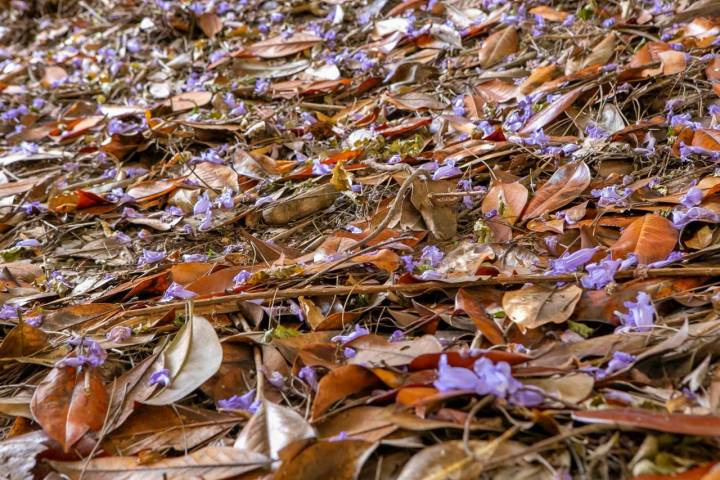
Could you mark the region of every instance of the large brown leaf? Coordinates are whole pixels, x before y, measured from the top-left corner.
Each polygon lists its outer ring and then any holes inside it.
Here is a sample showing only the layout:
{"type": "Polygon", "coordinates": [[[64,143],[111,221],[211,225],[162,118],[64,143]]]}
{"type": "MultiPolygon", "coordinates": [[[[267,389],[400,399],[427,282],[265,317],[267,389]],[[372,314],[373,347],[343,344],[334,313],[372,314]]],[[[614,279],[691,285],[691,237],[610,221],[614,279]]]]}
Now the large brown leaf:
{"type": "Polygon", "coordinates": [[[655,214],[648,214],[632,222],[623,232],[621,236],[611,248],[613,257],[622,258],[632,253],[637,256],[639,263],[646,264],[663,260],[672,252],[677,242],[679,234],[670,220],[655,214]]]}
{"type": "Polygon", "coordinates": [[[51,370],[47,376],[38,386],[33,395],[30,406],[33,417],[43,428],[48,435],[62,445],[66,452],[86,433],[91,430],[99,430],[103,425],[109,402],[108,393],[97,370],[91,369],[78,372],[74,367],[59,367],[51,370]]]}
{"type": "Polygon", "coordinates": [[[47,336],[41,329],[32,327],[25,322],[22,322],[10,330],[0,345],[0,359],[5,358],[12,358],[30,355],[44,348],[47,344],[47,336]]]}
{"type": "Polygon", "coordinates": [[[214,13],[204,13],[197,18],[197,23],[200,28],[207,37],[213,38],[221,31],[223,27],[223,23],[221,18],[214,13]]]}
{"type": "Polygon", "coordinates": [[[192,480],[200,478],[207,480],[217,480],[236,477],[243,474],[267,466],[267,458],[260,454],[229,447],[207,447],[182,457],[170,458],[149,464],[142,464],[139,457],[107,457],[86,461],[70,462],[50,462],[53,468],[73,479],[96,480],[163,480],[171,478],[175,480],[192,480]]]}
{"type": "Polygon", "coordinates": [[[620,409],[612,409],[592,411],[579,411],[572,414],[574,419],[583,422],[592,423],[615,424],[615,425],[654,430],[669,433],[700,436],[720,436],[720,416],[714,415],[689,415],[646,410],[633,408],[622,408],[620,409]]]}
{"type": "Polygon", "coordinates": [[[532,329],[548,323],[561,323],[566,321],[572,314],[582,294],[582,289],[576,285],[572,284],[561,288],[550,287],[535,285],[523,289],[506,292],[503,298],[503,308],[508,317],[522,329],[532,329]]]}
{"type": "Polygon", "coordinates": [[[571,106],[583,91],[583,87],[578,87],[564,94],[544,109],[531,117],[519,133],[524,134],[530,134],[546,126],[571,106]]]}
{"type": "Polygon", "coordinates": [[[519,39],[516,28],[512,26],[508,27],[491,35],[485,40],[479,53],[479,59],[480,65],[484,68],[488,68],[498,63],[511,54],[517,52],[519,44],[519,39]]]}
{"type": "Polygon", "coordinates": [[[236,448],[261,454],[274,460],[279,459],[279,452],[295,441],[314,438],[316,434],[312,426],[298,413],[291,409],[268,401],[264,401],[240,433],[234,445],[236,448]]]}
{"type": "Polygon", "coordinates": [[[528,198],[528,191],[526,187],[518,182],[507,183],[499,182],[494,184],[483,200],[481,207],[484,214],[487,214],[494,210],[498,214],[485,222],[493,233],[493,242],[503,242],[511,240],[512,236],[512,230],[510,227],[517,221],[527,202],[528,198]]]}
{"type": "Polygon", "coordinates": [[[319,383],[317,394],[312,407],[312,419],[316,419],[330,408],[335,402],[355,393],[361,392],[367,388],[378,383],[377,377],[369,371],[362,367],[355,365],[344,365],[331,371],[322,378],[319,383]]]}
{"type": "Polygon", "coordinates": [[[307,448],[291,460],[283,463],[274,478],[278,480],[313,479],[342,480],[354,480],[359,473],[362,466],[377,445],[360,440],[345,440],[332,442],[325,441],[317,443],[307,448]]]}
{"type": "Polygon", "coordinates": [[[546,183],[538,190],[530,201],[523,215],[523,220],[528,220],[553,211],[571,202],[579,196],[590,185],[591,179],[591,173],[589,168],[583,161],[566,164],[556,171],[546,183]]]}

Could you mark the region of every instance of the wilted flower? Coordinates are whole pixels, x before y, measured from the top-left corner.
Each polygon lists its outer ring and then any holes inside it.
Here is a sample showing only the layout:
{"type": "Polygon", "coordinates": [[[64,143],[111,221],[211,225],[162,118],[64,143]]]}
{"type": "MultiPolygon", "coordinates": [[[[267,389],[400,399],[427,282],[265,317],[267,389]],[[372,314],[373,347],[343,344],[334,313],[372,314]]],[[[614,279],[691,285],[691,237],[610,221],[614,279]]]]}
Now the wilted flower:
{"type": "Polygon", "coordinates": [[[5,320],[18,319],[18,312],[17,308],[11,305],[5,304],[0,309],[0,319],[5,320]]]}
{"type": "Polygon", "coordinates": [[[34,328],[37,328],[41,326],[45,317],[41,314],[30,316],[24,318],[24,322],[34,328]]]}
{"type": "Polygon", "coordinates": [[[156,385],[160,385],[161,387],[165,387],[169,386],[171,382],[170,373],[169,369],[165,368],[156,371],[152,373],[149,379],[149,386],[156,385]]]}
{"type": "Polygon", "coordinates": [[[182,256],[183,262],[187,263],[192,262],[205,262],[208,260],[208,256],[204,254],[185,254],[182,256]]]}
{"type": "Polygon", "coordinates": [[[353,331],[347,335],[338,335],[331,338],[331,341],[341,343],[339,344],[344,345],[362,336],[371,334],[367,328],[363,327],[359,324],[356,324],[353,331]]]}
{"type": "Polygon", "coordinates": [[[114,326],[110,331],[106,333],[106,338],[111,341],[115,343],[121,343],[128,339],[132,336],[132,328],[125,326],[114,326]]]}
{"type": "Polygon", "coordinates": [[[154,251],[143,249],[141,258],[139,260],[138,265],[153,264],[161,261],[166,258],[166,253],[162,251],[154,251]]]}
{"type": "Polygon", "coordinates": [[[344,353],[345,358],[350,359],[355,357],[357,353],[355,349],[349,347],[345,347],[343,350],[343,355],[344,353]]]}
{"type": "Polygon", "coordinates": [[[392,332],[392,333],[389,338],[390,343],[391,342],[399,342],[404,340],[405,338],[405,333],[401,330],[397,329],[392,332]]]}
{"type": "Polygon", "coordinates": [[[583,248],[571,253],[565,252],[559,259],[550,260],[550,269],[549,273],[554,275],[575,272],[579,268],[590,262],[597,251],[597,248],[583,248]]]}
{"type": "Polygon", "coordinates": [[[613,352],[613,355],[605,371],[606,375],[619,371],[623,370],[629,366],[636,361],[636,356],[623,352],[613,352]]]}
{"type": "Polygon", "coordinates": [[[193,208],[194,215],[199,215],[206,214],[210,210],[212,206],[212,202],[210,201],[208,192],[204,191],[198,198],[193,208]]]}
{"type": "Polygon", "coordinates": [[[272,385],[279,390],[283,390],[285,387],[285,377],[278,371],[274,371],[268,378],[268,382],[272,385]]]}
{"type": "Polygon", "coordinates": [[[105,360],[107,356],[106,351],[95,341],[87,338],[75,337],[66,342],[71,346],[77,347],[76,355],[72,357],[67,357],[57,362],[56,367],[68,367],[81,368],[87,365],[94,367],[101,365],[105,360]]]}
{"type": "Polygon", "coordinates": [[[316,176],[321,176],[329,174],[332,172],[332,168],[329,166],[323,163],[318,159],[314,159],[312,167],[312,174],[316,176]]]}
{"type": "Polygon", "coordinates": [[[236,286],[239,285],[246,283],[248,279],[252,276],[252,273],[246,270],[243,270],[233,277],[233,281],[236,286]]]}
{"type": "Polygon", "coordinates": [[[510,364],[503,362],[493,363],[488,357],[480,357],[474,364],[472,370],[466,368],[449,366],[446,354],[442,355],[439,360],[438,371],[438,377],[433,386],[442,392],[457,390],[471,390],[480,395],[490,394],[500,398],[504,398],[514,404],[528,406],[533,406],[542,403],[543,397],[541,390],[532,387],[528,387],[512,377],[510,364]]]}
{"type": "Polygon", "coordinates": [[[674,251],[670,253],[666,259],[654,262],[647,265],[648,268],[660,268],[683,258],[685,254],[679,251],[674,251]]]}
{"type": "Polygon", "coordinates": [[[26,240],[21,240],[17,242],[16,242],[15,246],[18,247],[39,248],[42,246],[41,244],[38,240],[34,239],[24,239],[26,240]]]}
{"type": "Polygon", "coordinates": [[[621,320],[622,326],[618,328],[618,331],[623,332],[631,331],[646,332],[650,330],[654,325],[655,310],[650,297],[646,292],[639,292],[637,296],[636,302],[624,302],[624,306],[628,309],[628,313],[623,313],[616,311],[615,315],[621,320]]]}
{"type": "Polygon", "coordinates": [[[673,225],[677,228],[681,228],[693,221],[701,221],[709,223],[720,223],[720,215],[706,208],[697,206],[687,209],[674,208],[672,212],[672,219],[673,225]]]}
{"type": "Polygon", "coordinates": [[[620,267],[621,263],[619,260],[612,260],[609,256],[599,262],[588,264],[586,267],[587,275],[580,280],[583,287],[591,289],[598,289],[603,288],[608,284],[613,281],[616,273],[620,267]]]}
{"type": "Polygon", "coordinates": [[[301,368],[298,375],[300,379],[302,379],[313,391],[317,391],[318,386],[318,382],[316,373],[314,368],[310,366],[305,366],[301,368]]]}
{"type": "Polygon", "coordinates": [[[686,207],[689,208],[699,205],[702,201],[703,197],[703,193],[701,189],[697,187],[691,187],[688,191],[681,199],[681,204],[686,207]]]}
{"type": "Polygon", "coordinates": [[[264,78],[258,78],[256,81],[254,89],[254,93],[258,95],[262,95],[268,92],[268,91],[270,87],[270,82],[268,79],[264,78]]]}
{"type": "Polygon", "coordinates": [[[585,132],[589,138],[594,139],[604,139],[608,137],[609,133],[605,131],[602,127],[594,123],[590,123],[585,127],[585,132]]]}
{"type": "Polygon", "coordinates": [[[203,218],[203,219],[198,226],[198,230],[201,231],[206,231],[211,229],[212,227],[212,210],[208,210],[203,218]]]}
{"type": "Polygon", "coordinates": [[[455,162],[451,160],[447,160],[444,165],[440,167],[433,173],[432,178],[434,180],[439,180],[453,177],[457,176],[462,175],[462,170],[455,166],[455,162]]]}
{"type": "Polygon", "coordinates": [[[184,288],[183,286],[173,281],[164,293],[160,301],[165,302],[171,301],[174,299],[186,300],[195,297],[197,294],[184,288]]]}
{"type": "Polygon", "coordinates": [[[234,395],[227,399],[218,400],[217,404],[218,408],[228,410],[242,410],[254,413],[261,403],[255,398],[256,390],[253,388],[245,394],[240,396],[234,395]]]}

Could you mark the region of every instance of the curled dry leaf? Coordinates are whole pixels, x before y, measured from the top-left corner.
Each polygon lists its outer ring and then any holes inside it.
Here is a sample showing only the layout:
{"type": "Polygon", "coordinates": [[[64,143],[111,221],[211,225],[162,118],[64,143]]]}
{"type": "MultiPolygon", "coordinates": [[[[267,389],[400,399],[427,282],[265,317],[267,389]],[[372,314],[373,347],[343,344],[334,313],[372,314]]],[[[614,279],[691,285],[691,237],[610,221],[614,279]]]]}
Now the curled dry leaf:
{"type": "Polygon", "coordinates": [[[386,100],[400,110],[414,111],[435,110],[441,110],[447,107],[447,105],[439,101],[431,95],[420,92],[410,92],[400,95],[392,95],[388,94],[385,96],[386,100]]]}
{"type": "Polygon", "coordinates": [[[213,39],[223,28],[223,23],[221,18],[214,13],[204,13],[198,17],[197,20],[198,25],[205,35],[213,39]]]}
{"type": "Polygon", "coordinates": [[[370,366],[378,365],[397,366],[406,365],[419,355],[437,353],[442,352],[442,346],[434,335],[425,335],[421,337],[405,341],[390,342],[378,335],[366,335],[348,344],[358,353],[348,361],[352,364],[370,366]]]}
{"type": "Polygon", "coordinates": [[[280,36],[275,37],[253,44],[247,49],[250,54],[263,58],[279,58],[297,53],[322,43],[322,39],[310,33],[301,32],[293,34],[287,38],[280,36]]]}
{"type": "Polygon", "coordinates": [[[679,234],[670,220],[655,214],[648,214],[632,222],[623,232],[621,236],[611,248],[612,255],[617,258],[623,258],[630,254],[636,254],[639,264],[647,264],[666,259],[676,246],[679,234]]]}
{"type": "Polygon", "coordinates": [[[300,414],[289,408],[264,400],[258,409],[240,433],[234,445],[235,448],[260,454],[273,460],[280,459],[279,453],[286,447],[296,441],[316,438],[315,430],[300,414]]]}
{"type": "Polygon", "coordinates": [[[559,168],[551,177],[535,194],[530,201],[522,217],[525,220],[532,219],[553,211],[571,202],[583,193],[589,187],[591,180],[591,173],[589,168],[583,161],[578,162],[571,162],[559,168]]]}
{"type": "Polygon", "coordinates": [[[486,308],[494,306],[500,306],[500,294],[494,295],[485,289],[466,289],[460,288],[455,296],[455,309],[463,311],[467,314],[479,330],[489,341],[495,345],[505,343],[503,335],[501,330],[492,318],[487,314],[486,308]]]}
{"type": "Polygon", "coordinates": [[[510,227],[515,224],[526,204],[528,199],[528,191],[526,187],[518,182],[506,183],[502,182],[498,182],[489,190],[482,203],[482,212],[486,215],[494,211],[498,214],[488,219],[486,223],[493,233],[493,242],[500,242],[509,241],[512,237],[512,230],[510,227]]]}
{"type": "Polygon", "coordinates": [[[530,134],[540,129],[545,127],[549,124],[570,107],[579,97],[583,92],[583,87],[578,87],[564,94],[555,100],[544,109],[531,117],[519,133],[524,134],[530,134]]]}
{"type": "Polygon", "coordinates": [[[47,334],[40,329],[30,326],[25,322],[21,322],[10,330],[0,344],[0,359],[5,359],[28,356],[44,348],[47,344],[47,334]]]}
{"type": "Polygon", "coordinates": [[[186,322],[162,353],[163,367],[169,369],[171,381],[170,385],[161,389],[152,396],[143,402],[150,405],[165,405],[173,403],[183,398],[201,385],[216,373],[222,363],[223,353],[217,334],[212,326],[204,317],[193,315],[186,322]]]}
{"type": "Polygon", "coordinates": [[[632,408],[594,410],[573,412],[573,419],[588,423],[603,423],[642,429],[647,429],[675,434],[701,436],[720,436],[720,417],[716,415],[687,415],[683,414],[632,408]]]}
{"type": "Polygon", "coordinates": [[[275,202],[272,206],[266,208],[261,211],[262,217],[265,222],[270,225],[284,225],[294,220],[302,218],[317,212],[331,206],[340,195],[336,188],[330,184],[326,184],[321,186],[310,189],[295,196],[275,202]]]}
{"type": "Polygon", "coordinates": [[[93,368],[79,371],[71,367],[57,367],[52,369],[37,387],[33,395],[30,406],[33,417],[42,427],[51,439],[57,441],[67,452],[86,432],[99,430],[103,426],[109,402],[107,390],[97,370],[93,368]]]}
{"type": "Polygon", "coordinates": [[[503,298],[503,309],[510,319],[518,325],[522,330],[533,329],[548,323],[563,323],[571,316],[582,294],[582,289],[576,285],[573,284],[558,288],[535,285],[526,288],[506,292],[503,298]]]}

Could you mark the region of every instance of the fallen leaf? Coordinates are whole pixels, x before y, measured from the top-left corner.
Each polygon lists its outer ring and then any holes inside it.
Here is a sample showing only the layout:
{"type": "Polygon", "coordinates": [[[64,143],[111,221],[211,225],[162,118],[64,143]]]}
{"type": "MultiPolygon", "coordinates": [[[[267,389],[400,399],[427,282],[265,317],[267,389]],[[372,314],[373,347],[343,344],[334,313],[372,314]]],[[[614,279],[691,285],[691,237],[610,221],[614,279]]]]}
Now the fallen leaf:
{"type": "Polygon", "coordinates": [[[571,316],[582,294],[582,289],[576,285],[571,284],[560,288],[547,287],[538,285],[533,285],[526,288],[506,292],[503,298],[503,309],[510,319],[522,329],[533,329],[548,323],[563,323],[571,316]]]}
{"type": "Polygon", "coordinates": [[[103,426],[109,402],[108,393],[97,370],[93,368],[87,370],[79,371],[71,367],[56,367],[51,370],[38,386],[33,395],[30,406],[33,417],[43,428],[50,438],[58,442],[66,452],[88,431],[97,431],[103,426]]]}
{"type": "Polygon", "coordinates": [[[518,50],[519,42],[517,31],[514,26],[509,26],[504,29],[490,35],[484,42],[480,50],[478,59],[480,64],[483,68],[488,68],[498,63],[518,50]]]}
{"type": "Polygon", "coordinates": [[[550,179],[537,190],[527,206],[522,216],[523,221],[538,217],[544,214],[549,213],[571,202],[584,192],[590,184],[591,180],[591,175],[590,170],[586,164],[581,162],[572,162],[562,166],[552,175],[550,179]]]}
{"type": "Polygon", "coordinates": [[[639,264],[647,264],[666,259],[676,246],[679,234],[670,220],[655,214],[648,214],[632,222],[623,232],[621,236],[611,248],[611,252],[615,258],[624,258],[631,254],[636,254],[639,264]]]}
{"type": "Polygon", "coordinates": [[[319,382],[317,393],[312,406],[311,415],[312,420],[315,421],[332,406],[335,402],[353,394],[358,393],[378,383],[377,377],[365,368],[355,365],[345,365],[336,368],[327,373],[319,382]]]}
{"type": "Polygon", "coordinates": [[[198,17],[197,20],[198,25],[205,35],[213,39],[223,28],[223,23],[221,18],[214,13],[204,13],[198,17]]]}
{"type": "Polygon", "coordinates": [[[316,443],[305,449],[298,455],[291,460],[283,463],[275,475],[275,480],[314,479],[355,480],[366,460],[375,449],[377,445],[359,440],[344,440],[331,442],[325,441],[316,443]]]}
{"type": "Polygon", "coordinates": [[[720,418],[716,415],[689,415],[631,408],[578,411],[572,413],[573,419],[582,422],[608,424],[641,429],[646,429],[675,434],[701,436],[720,436],[720,418]]]}

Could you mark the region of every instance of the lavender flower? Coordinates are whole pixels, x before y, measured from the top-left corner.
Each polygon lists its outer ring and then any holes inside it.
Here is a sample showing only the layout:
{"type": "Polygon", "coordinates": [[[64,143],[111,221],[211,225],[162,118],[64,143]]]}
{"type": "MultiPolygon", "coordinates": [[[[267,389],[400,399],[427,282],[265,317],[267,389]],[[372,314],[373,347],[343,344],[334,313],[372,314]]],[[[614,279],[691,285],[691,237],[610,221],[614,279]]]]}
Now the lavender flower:
{"type": "Polygon", "coordinates": [[[208,256],[204,254],[185,254],[182,256],[183,262],[187,263],[192,262],[205,262],[208,260],[208,256]]]}
{"type": "Polygon", "coordinates": [[[587,265],[586,268],[588,274],[581,279],[581,283],[583,287],[591,289],[599,289],[603,288],[614,280],[614,276],[620,267],[621,263],[619,260],[612,260],[609,256],[598,263],[592,263],[587,265]]]}
{"type": "Polygon", "coordinates": [[[595,123],[590,123],[586,126],[585,131],[589,138],[596,140],[604,139],[608,137],[609,133],[595,123]]]}
{"type": "Polygon", "coordinates": [[[612,359],[610,360],[604,374],[608,375],[625,369],[631,365],[636,361],[636,356],[623,352],[618,351],[613,353],[612,359]]]}
{"type": "Polygon", "coordinates": [[[444,257],[444,253],[437,247],[433,245],[428,245],[423,247],[421,255],[421,260],[427,265],[432,268],[436,268],[444,257]]]}
{"type": "Polygon", "coordinates": [[[461,367],[453,367],[448,364],[447,355],[441,355],[438,366],[438,375],[437,379],[433,384],[440,392],[446,392],[456,390],[476,390],[479,384],[479,380],[477,376],[472,370],[461,367]]]}
{"type": "Polygon", "coordinates": [[[37,328],[41,326],[45,317],[41,314],[37,314],[39,315],[36,315],[24,318],[24,322],[34,328],[37,328]]]}
{"type": "Polygon", "coordinates": [[[36,248],[40,248],[42,245],[38,240],[34,239],[24,239],[26,240],[21,240],[17,242],[16,242],[15,246],[18,247],[36,248]]]}
{"type": "Polygon", "coordinates": [[[112,342],[117,343],[121,343],[129,339],[132,335],[132,329],[126,326],[114,326],[110,331],[106,333],[106,338],[112,342]]]}
{"type": "Polygon", "coordinates": [[[349,347],[345,347],[343,351],[345,358],[350,359],[355,357],[357,353],[355,349],[349,347]]]}
{"type": "Polygon", "coordinates": [[[241,410],[253,413],[257,410],[261,403],[255,398],[256,390],[253,388],[245,394],[240,396],[234,395],[227,399],[219,400],[217,403],[218,408],[228,410],[241,410]]]}
{"type": "Polygon", "coordinates": [[[156,263],[160,262],[166,258],[166,253],[162,251],[154,251],[143,249],[141,258],[139,260],[138,264],[139,266],[143,265],[156,263]]]}
{"type": "Polygon", "coordinates": [[[248,279],[252,276],[252,273],[246,270],[243,270],[236,275],[234,276],[233,281],[236,286],[241,285],[246,283],[248,279]]]}
{"type": "Polygon", "coordinates": [[[300,379],[302,379],[313,391],[317,391],[318,387],[318,382],[316,373],[314,368],[309,366],[305,366],[301,368],[298,375],[300,379]]]}
{"type": "Polygon", "coordinates": [[[352,341],[360,337],[371,334],[368,329],[358,324],[356,324],[353,331],[347,335],[337,335],[331,338],[331,341],[340,343],[343,346],[352,341]]]}
{"type": "Polygon", "coordinates": [[[193,208],[193,215],[199,215],[206,214],[210,210],[212,206],[212,202],[210,201],[208,192],[203,192],[199,197],[195,204],[193,208]]]}
{"type": "Polygon", "coordinates": [[[701,221],[709,223],[720,223],[720,215],[703,207],[694,206],[688,209],[683,209],[675,208],[672,212],[672,217],[673,225],[677,228],[681,228],[694,221],[701,221]]]}
{"type": "Polygon", "coordinates": [[[461,116],[465,116],[466,112],[464,100],[464,95],[459,95],[453,100],[452,105],[452,110],[454,115],[461,116]]]}
{"type": "Polygon", "coordinates": [[[49,208],[38,201],[31,201],[29,202],[25,202],[20,206],[27,215],[31,215],[37,213],[46,212],[49,208]]]}
{"type": "Polygon", "coordinates": [[[555,275],[574,272],[579,268],[590,262],[597,251],[597,248],[584,248],[572,253],[565,252],[560,258],[554,260],[550,260],[550,269],[549,274],[555,275]]]}
{"type": "Polygon", "coordinates": [[[268,379],[268,382],[278,390],[282,390],[285,388],[285,384],[286,378],[279,372],[274,370],[268,379]]]}
{"type": "Polygon", "coordinates": [[[207,231],[211,229],[212,227],[212,210],[208,210],[203,219],[198,226],[198,230],[201,231],[207,231]]]}
{"type": "Polygon", "coordinates": [[[85,366],[97,367],[103,363],[107,356],[105,350],[95,341],[87,338],[75,337],[66,342],[71,346],[77,347],[77,354],[73,357],[67,357],[57,362],[56,367],[68,367],[81,368],[85,366]]]}
{"type": "Polygon", "coordinates": [[[623,332],[634,331],[645,332],[649,331],[654,325],[655,310],[650,297],[646,292],[639,292],[637,296],[636,302],[624,302],[624,306],[628,309],[628,313],[623,313],[616,311],[615,314],[623,325],[616,331],[623,332]]]}
{"type": "Polygon", "coordinates": [[[405,338],[405,333],[401,330],[397,329],[392,332],[392,333],[389,338],[389,341],[393,343],[403,341],[405,338]]]}
{"type": "Polygon", "coordinates": [[[660,268],[683,258],[685,254],[679,251],[672,251],[666,259],[651,263],[646,266],[649,268],[660,268]]]}
{"type": "Polygon", "coordinates": [[[600,207],[614,206],[621,207],[626,207],[628,204],[627,199],[634,191],[630,188],[621,189],[614,185],[608,186],[601,189],[592,189],[591,194],[598,199],[597,204],[600,207]]]}
{"type": "Polygon", "coordinates": [[[18,312],[17,308],[8,304],[4,304],[0,309],[0,320],[13,320],[18,319],[18,312]]]}
{"type": "Polygon", "coordinates": [[[457,176],[462,175],[462,171],[457,167],[455,166],[455,162],[451,160],[447,160],[444,165],[440,167],[433,173],[432,178],[434,180],[438,180],[445,179],[457,176]]]}
{"type": "Polygon", "coordinates": [[[689,208],[699,205],[702,201],[703,197],[703,193],[702,190],[696,187],[691,187],[688,191],[681,199],[681,204],[686,207],[689,208]]]}
{"type": "Polygon", "coordinates": [[[156,371],[152,373],[149,379],[149,386],[156,385],[160,385],[161,387],[165,387],[169,386],[171,382],[170,373],[169,369],[165,368],[156,371]]]}
{"type": "Polygon", "coordinates": [[[197,294],[184,288],[183,286],[173,281],[164,293],[160,301],[163,302],[167,302],[171,301],[175,299],[186,300],[195,297],[197,294]]]}
{"type": "Polygon", "coordinates": [[[329,174],[332,172],[332,168],[325,164],[324,164],[317,159],[314,159],[312,167],[312,174],[316,176],[321,176],[329,174]]]}
{"type": "Polygon", "coordinates": [[[270,87],[270,82],[268,79],[262,78],[258,78],[256,81],[254,89],[254,93],[258,95],[263,95],[268,92],[268,91],[270,87]]]}

